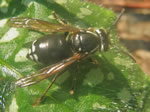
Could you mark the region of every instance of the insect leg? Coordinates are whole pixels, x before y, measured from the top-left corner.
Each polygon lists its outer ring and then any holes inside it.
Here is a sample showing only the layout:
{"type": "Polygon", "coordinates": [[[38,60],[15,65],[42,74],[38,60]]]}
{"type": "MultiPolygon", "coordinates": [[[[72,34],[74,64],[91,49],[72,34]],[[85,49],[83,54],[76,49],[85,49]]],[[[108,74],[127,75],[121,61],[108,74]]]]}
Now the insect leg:
{"type": "Polygon", "coordinates": [[[89,62],[95,65],[98,65],[99,63],[97,59],[92,57],[89,57],[87,58],[89,62]]]}
{"type": "Polygon", "coordinates": [[[75,90],[76,83],[77,79],[77,73],[75,73],[72,83],[72,87],[70,91],[68,92],[72,95],[73,95],[75,90]]]}
{"type": "Polygon", "coordinates": [[[111,45],[116,48],[121,52],[125,54],[125,55],[129,57],[135,62],[137,61],[135,60],[133,55],[128,52],[127,52],[115,45],[111,45]]]}
{"type": "Polygon", "coordinates": [[[64,26],[66,26],[67,25],[65,21],[66,20],[61,19],[56,15],[55,11],[52,11],[52,14],[54,18],[55,18],[58,23],[64,26]]]}
{"type": "Polygon", "coordinates": [[[44,92],[42,96],[38,99],[37,100],[34,104],[34,106],[36,106],[40,103],[47,93],[48,91],[52,86],[58,77],[59,76],[60,76],[59,72],[58,74],[56,74],[52,80],[52,81],[44,92]]]}
{"type": "Polygon", "coordinates": [[[72,95],[73,95],[76,87],[77,75],[79,74],[77,73],[79,70],[79,65],[77,63],[76,68],[76,69],[74,73],[75,73],[73,77],[71,90],[68,92],[72,95]]]}

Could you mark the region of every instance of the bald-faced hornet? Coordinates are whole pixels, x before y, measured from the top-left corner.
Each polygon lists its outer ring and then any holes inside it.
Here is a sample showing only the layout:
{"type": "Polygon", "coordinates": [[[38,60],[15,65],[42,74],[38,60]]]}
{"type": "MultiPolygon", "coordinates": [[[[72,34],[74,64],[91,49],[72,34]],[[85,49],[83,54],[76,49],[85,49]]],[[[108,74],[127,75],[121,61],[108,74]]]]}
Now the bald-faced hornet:
{"type": "MultiPolygon", "coordinates": [[[[48,66],[35,73],[24,78],[22,78],[16,81],[16,85],[20,87],[23,87],[31,85],[39,82],[53,75],[55,75],[51,83],[48,88],[43,95],[37,102],[38,103],[44,97],[48,90],[52,85],[59,75],[70,65],[75,62],[84,58],[98,50],[100,50],[100,52],[107,51],[109,46],[108,33],[104,32],[104,30],[100,29],[95,30],[91,29],[90,28],[86,30],[84,29],[80,29],[69,25],[65,23],[61,20],[53,13],[54,18],[55,17],[59,24],[50,23],[45,21],[40,20],[31,18],[19,17],[11,18],[9,21],[9,25],[13,27],[22,28],[26,28],[34,30],[41,32],[44,32],[53,33],[51,34],[43,37],[39,39],[34,41],[32,44],[31,49],[29,49],[29,53],[27,55],[28,58],[36,62],[39,62],[44,64],[48,64],[48,66]],[[58,33],[56,32],[67,32],[67,34],[58,33]]],[[[123,11],[122,12],[112,26],[114,26],[122,15],[123,11]]]]}

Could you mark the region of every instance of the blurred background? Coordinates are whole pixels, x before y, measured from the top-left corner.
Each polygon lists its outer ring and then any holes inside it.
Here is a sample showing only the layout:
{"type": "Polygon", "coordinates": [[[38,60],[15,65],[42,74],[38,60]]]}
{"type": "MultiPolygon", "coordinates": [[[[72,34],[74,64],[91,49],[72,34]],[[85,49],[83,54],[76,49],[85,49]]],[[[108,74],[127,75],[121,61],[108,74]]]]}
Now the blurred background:
{"type": "Polygon", "coordinates": [[[136,61],[144,72],[150,75],[150,0],[87,0],[89,1],[98,4],[98,5],[112,9],[114,11],[119,14],[120,13],[122,8],[125,8],[126,11],[125,12],[118,24],[117,23],[118,36],[120,40],[127,48],[133,55],[136,61]]]}

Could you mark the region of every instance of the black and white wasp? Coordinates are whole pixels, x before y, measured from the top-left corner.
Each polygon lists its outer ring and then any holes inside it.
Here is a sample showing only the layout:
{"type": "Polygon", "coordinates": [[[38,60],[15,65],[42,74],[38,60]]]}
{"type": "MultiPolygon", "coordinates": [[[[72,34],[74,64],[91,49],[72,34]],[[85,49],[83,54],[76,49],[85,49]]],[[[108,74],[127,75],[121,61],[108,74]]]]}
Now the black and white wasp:
{"type": "MultiPolygon", "coordinates": [[[[45,36],[33,42],[28,54],[27,55],[28,58],[36,62],[41,62],[39,63],[47,64],[48,66],[33,74],[26,77],[20,79],[16,81],[16,85],[20,87],[23,87],[31,85],[39,82],[53,75],[55,75],[51,83],[48,88],[43,95],[38,101],[39,102],[44,97],[48,90],[52,85],[59,75],[70,65],[75,62],[84,58],[98,50],[100,50],[100,52],[103,52],[108,50],[109,43],[108,38],[108,33],[104,32],[104,30],[100,29],[95,30],[91,29],[80,29],[69,25],[65,23],[57,17],[55,13],[53,13],[53,15],[57,21],[59,23],[57,24],[56,24],[44,21],[37,19],[22,17],[16,17],[12,18],[9,20],[9,24],[11,27],[24,28],[35,30],[41,32],[47,32],[52,34],[50,34],[45,36]],[[58,32],[65,32],[63,33],[56,33],[58,32]]],[[[124,11],[122,11],[122,12],[112,26],[114,26],[117,22],[121,16],[124,11]]]]}

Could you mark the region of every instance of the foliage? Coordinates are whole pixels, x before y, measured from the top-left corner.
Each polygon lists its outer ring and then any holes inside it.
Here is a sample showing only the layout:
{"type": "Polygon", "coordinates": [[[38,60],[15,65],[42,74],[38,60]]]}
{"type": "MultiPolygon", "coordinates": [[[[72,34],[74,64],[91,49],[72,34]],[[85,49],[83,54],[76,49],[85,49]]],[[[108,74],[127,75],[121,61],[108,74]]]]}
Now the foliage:
{"type": "MultiPolygon", "coordinates": [[[[149,90],[149,77],[141,71],[134,61],[114,47],[111,47],[110,50],[104,53],[99,53],[99,52],[92,56],[94,58],[98,60],[98,64],[94,64],[90,62],[86,59],[81,61],[80,64],[75,64],[72,66],[63,74],[59,78],[49,91],[44,100],[37,106],[33,108],[33,105],[37,98],[39,98],[47,87],[51,80],[48,79],[37,84],[29,87],[23,88],[16,88],[15,93],[13,92],[11,98],[7,99],[11,102],[6,105],[6,110],[13,112],[58,112],[120,112],[137,112],[139,111],[148,112],[149,108],[149,90]],[[69,91],[71,89],[72,79],[76,72],[78,76],[77,78],[75,94],[70,96],[69,91]],[[76,65],[80,67],[77,69],[76,65]]],[[[7,25],[7,22],[9,18],[20,16],[23,17],[30,17],[39,19],[51,22],[56,23],[51,14],[51,11],[55,11],[60,18],[62,18],[70,24],[77,27],[84,28],[102,28],[108,31],[111,26],[116,18],[115,14],[110,10],[104,8],[91,3],[86,2],[78,0],[19,0],[2,0],[0,3],[0,71],[0,75],[1,79],[6,78],[11,76],[12,82],[17,79],[24,76],[29,75],[43,67],[42,66],[31,61],[26,58],[25,56],[29,47],[31,42],[40,37],[44,35],[42,33],[20,28],[12,28],[7,25]]],[[[124,49],[119,43],[114,28],[109,38],[110,38],[112,43],[124,49]]]]}

